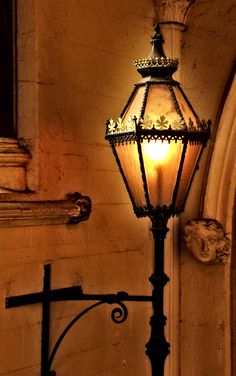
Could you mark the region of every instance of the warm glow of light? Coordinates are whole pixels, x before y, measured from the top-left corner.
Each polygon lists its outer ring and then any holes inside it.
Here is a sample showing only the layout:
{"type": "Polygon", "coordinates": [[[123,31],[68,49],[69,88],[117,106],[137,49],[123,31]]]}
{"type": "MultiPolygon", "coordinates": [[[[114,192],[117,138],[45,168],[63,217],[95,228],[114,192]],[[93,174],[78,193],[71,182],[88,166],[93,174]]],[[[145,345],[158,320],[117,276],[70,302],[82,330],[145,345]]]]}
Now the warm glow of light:
{"type": "Polygon", "coordinates": [[[159,140],[155,141],[145,142],[143,146],[143,151],[149,160],[159,162],[163,162],[166,160],[170,150],[170,145],[168,141],[164,141],[159,140]]]}

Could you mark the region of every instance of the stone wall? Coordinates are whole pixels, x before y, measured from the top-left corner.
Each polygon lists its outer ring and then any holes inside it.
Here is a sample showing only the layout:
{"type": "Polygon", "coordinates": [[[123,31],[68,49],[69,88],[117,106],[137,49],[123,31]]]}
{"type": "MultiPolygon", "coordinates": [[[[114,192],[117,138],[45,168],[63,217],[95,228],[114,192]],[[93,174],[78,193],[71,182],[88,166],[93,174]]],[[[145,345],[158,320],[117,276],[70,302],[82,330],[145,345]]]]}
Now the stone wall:
{"type": "MultiPolygon", "coordinates": [[[[152,270],[152,242],[148,220],[135,218],[126,191],[110,149],[104,139],[105,119],[118,116],[139,76],[133,67],[132,59],[148,55],[155,1],[145,0],[67,0],[18,0],[19,49],[18,60],[19,97],[18,118],[19,135],[30,149],[32,157],[28,173],[28,185],[31,191],[24,194],[2,194],[1,200],[56,200],[64,198],[66,194],[77,191],[92,198],[92,212],[88,221],[75,225],[50,225],[0,228],[1,259],[0,290],[1,299],[0,314],[0,375],[29,376],[40,374],[41,309],[39,304],[6,310],[4,304],[5,296],[42,291],[43,265],[50,262],[52,266],[52,289],[81,284],[85,293],[110,293],[123,290],[135,294],[151,293],[148,278],[152,270]]],[[[223,290],[217,267],[201,266],[181,247],[182,259],[178,258],[178,224],[170,221],[170,229],[175,228],[175,234],[170,232],[167,239],[167,273],[171,274],[172,284],[168,287],[166,297],[166,311],[172,331],[166,335],[171,338],[172,351],[166,366],[166,375],[197,376],[228,376],[223,359],[228,358],[221,335],[224,328],[224,299],[216,293],[223,290]],[[181,334],[179,338],[179,321],[177,305],[181,302],[181,334]],[[179,272],[181,272],[181,301],[179,295],[179,272]],[[171,252],[176,249],[175,269],[171,252]],[[212,274],[217,283],[212,283],[212,274]]],[[[129,318],[120,326],[113,323],[110,317],[111,307],[101,307],[87,315],[69,333],[58,353],[52,368],[60,375],[142,376],[150,374],[150,364],[144,353],[144,346],[149,337],[150,304],[129,303],[129,318]]],[[[201,116],[214,119],[234,55],[235,6],[232,0],[211,2],[199,0],[190,8],[187,31],[183,35],[182,86],[201,116]]],[[[87,303],[68,302],[52,304],[51,347],[66,325],[87,303]]],[[[205,154],[182,219],[183,224],[197,214],[205,154]]]]}
{"type": "MultiPolygon", "coordinates": [[[[85,293],[114,293],[121,290],[142,295],[149,292],[150,284],[146,282],[151,270],[151,239],[148,228],[148,221],[135,218],[126,192],[111,151],[104,138],[106,117],[116,117],[124,104],[137,77],[131,61],[143,52],[144,46],[149,39],[152,10],[148,1],[128,2],[124,1],[18,0],[19,116],[18,120],[19,134],[31,151],[32,157],[28,178],[30,192],[26,194],[4,194],[1,200],[54,200],[64,198],[66,194],[77,191],[92,198],[92,211],[89,221],[75,225],[48,225],[5,228],[0,228],[1,262],[0,291],[1,295],[0,322],[0,375],[25,376],[40,375],[41,308],[39,304],[5,310],[4,301],[6,296],[42,291],[44,263],[52,263],[52,289],[82,284],[85,293]]],[[[150,313],[150,304],[129,304],[129,317],[123,325],[114,324],[111,319],[111,306],[97,308],[71,330],[58,353],[52,368],[56,370],[58,375],[103,375],[146,374],[149,367],[144,351],[148,336],[148,325],[150,313]]],[[[64,327],[87,303],[53,303],[51,326],[51,347],[64,327]]]]}
{"type": "MultiPolygon", "coordinates": [[[[180,323],[181,361],[182,375],[206,376],[221,375],[229,376],[235,374],[231,368],[231,352],[236,351],[231,348],[231,335],[236,336],[231,330],[230,304],[232,305],[230,287],[230,265],[203,265],[188,254],[183,244],[181,256],[181,312],[180,323]]],[[[197,1],[191,8],[188,14],[188,29],[185,35],[183,53],[183,84],[187,93],[192,99],[202,117],[212,118],[212,136],[217,126],[225,128],[225,134],[231,134],[228,130],[235,125],[235,121],[230,122],[235,115],[235,108],[225,109],[223,114],[228,121],[221,118],[219,125],[219,112],[224,90],[235,60],[236,7],[232,1],[216,1],[212,2],[204,1],[197,1]]],[[[213,175],[219,173],[219,180],[214,187],[208,179],[208,206],[211,210],[207,209],[203,204],[199,211],[199,195],[203,186],[202,176],[206,162],[207,152],[205,152],[187,202],[186,209],[181,218],[183,225],[188,220],[200,216],[211,217],[220,221],[231,238],[232,237],[233,225],[233,205],[229,196],[220,203],[227,208],[228,218],[224,216],[223,211],[216,214],[215,209],[221,199],[214,194],[215,190],[219,192],[220,183],[222,191],[229,192],[232,183],[232,198],[235,187],[235,181],[230,181],[230,174],[225,181],[221,181],[224,167],[227,163],[231,164],[233,170],[235,163],[235,153],[231,151],[231,155],[227,155],[227,144],[230,144],[230,137],[225,142],[225,148],[218,155],[218,161],[214,158],[214,168],[213,175]]],[[[213,150],[217,149],[217,143],[223,143],[223,138],[218,130],[213,150]]],[[[236,258],[234,253],[231,258],[236,258]]]]}

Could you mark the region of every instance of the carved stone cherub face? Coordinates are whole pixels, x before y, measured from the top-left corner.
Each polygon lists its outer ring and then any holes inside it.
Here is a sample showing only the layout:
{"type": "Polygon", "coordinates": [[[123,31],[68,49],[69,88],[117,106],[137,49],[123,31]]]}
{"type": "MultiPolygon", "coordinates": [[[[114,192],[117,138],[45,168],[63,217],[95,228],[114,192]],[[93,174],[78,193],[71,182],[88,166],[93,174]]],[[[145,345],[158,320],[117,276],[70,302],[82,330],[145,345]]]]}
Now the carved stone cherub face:
{"type": "Polygon", "coordinates": [[[205,264],[220,263],[224,263],[227,261],[229,254],[229,240],[226,235],[224,231],[223,226],[216,220],[207,218],[205,219],[197,219],[189,221],[185,226],[184,235],[185,242],[187,247],[196,258],[201,262],[205,264]]]}

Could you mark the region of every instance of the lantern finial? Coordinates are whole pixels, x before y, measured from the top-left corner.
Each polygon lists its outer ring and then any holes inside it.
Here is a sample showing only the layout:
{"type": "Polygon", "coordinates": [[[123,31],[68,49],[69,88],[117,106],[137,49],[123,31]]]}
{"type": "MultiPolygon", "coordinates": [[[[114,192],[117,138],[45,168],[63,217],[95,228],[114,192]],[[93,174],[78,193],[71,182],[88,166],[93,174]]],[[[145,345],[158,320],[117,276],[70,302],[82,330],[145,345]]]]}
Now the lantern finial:
{"type": "Polygon", "coordinates": [[[160,26],[157,22],[154,27],[154,33],[151,38],[150,42],[152,46],[151,51],[148,57],[134,60],[134,64],[140,74],[143,78],[150,77],[160,82],[173,82],[172,74],[177,70],[178,66],[178,59],[168,58],[165,54],[163,48],[164,39],[161,30],[160,26]]]}
{"type": "Polygon", "coordinates": [[[164,40],[163,36],[161,32],[160,25],[156,22],[154,26],[154,34],[152,35],[150,43],[151,43],[152,47],[149,57],[156,57],[161,58],[161,57],[165,58],[166,56],[164,52],[163,47],[164,40]]]}

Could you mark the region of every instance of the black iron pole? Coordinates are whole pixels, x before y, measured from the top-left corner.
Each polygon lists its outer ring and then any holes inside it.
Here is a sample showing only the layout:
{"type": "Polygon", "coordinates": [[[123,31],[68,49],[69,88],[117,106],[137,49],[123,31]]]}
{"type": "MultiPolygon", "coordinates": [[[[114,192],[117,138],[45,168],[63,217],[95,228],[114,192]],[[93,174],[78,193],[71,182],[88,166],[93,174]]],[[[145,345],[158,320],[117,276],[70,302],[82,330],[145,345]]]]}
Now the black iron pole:
{"type": "Polygon", "coordinates": [[[49,349],[50,323],[50,301],[48,295],[48,294],[50,290],[50,283],[51,273],[50,264],[48,264],[44,266],[44,281],[43,290],[42,311],[42,332],[41,353],[41,376],[49,376],[48,365],[49,349]]]}
{"type": "Polygon", "coordinates": [[[146,353],[150,360],[152,369],[152,376],[164,376],[164,370],[165,360],[169,352],[170,345],[165,338],[165,332],[166,317],[164,314],[164,288],[169,280],[168,276],[164,272],[164,241],[168,230],[167,223],[168,218],[161,218],[158,216],[153,218],[152,219],[152,226],[151,230],[154,238],[154,271],[149,279],[153,286],[153,293],[152,291],[153,299],[153,314],[150,321],[151,329],[151,335],[146,347],[146,353]]]}

